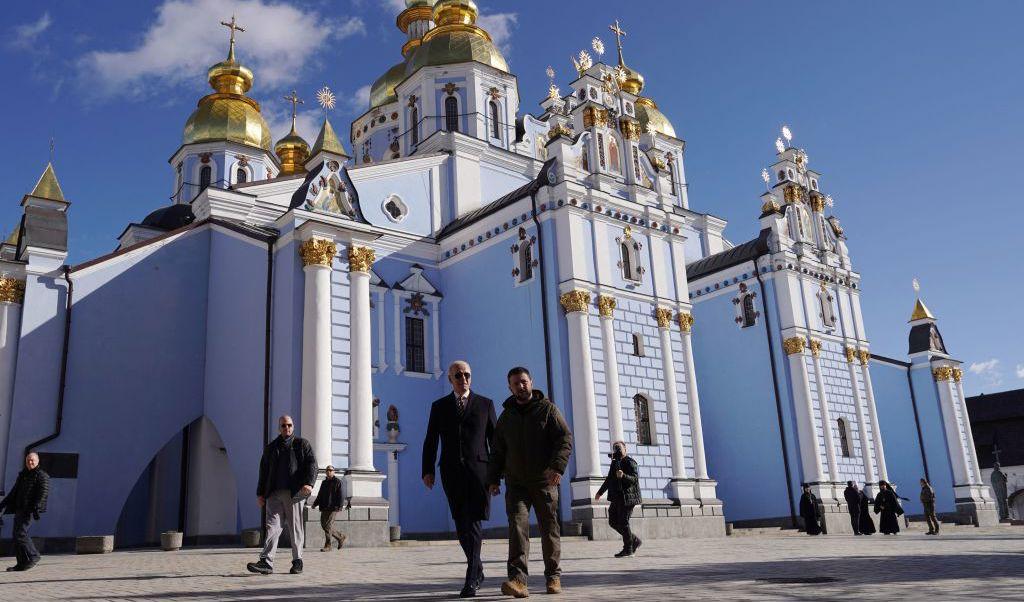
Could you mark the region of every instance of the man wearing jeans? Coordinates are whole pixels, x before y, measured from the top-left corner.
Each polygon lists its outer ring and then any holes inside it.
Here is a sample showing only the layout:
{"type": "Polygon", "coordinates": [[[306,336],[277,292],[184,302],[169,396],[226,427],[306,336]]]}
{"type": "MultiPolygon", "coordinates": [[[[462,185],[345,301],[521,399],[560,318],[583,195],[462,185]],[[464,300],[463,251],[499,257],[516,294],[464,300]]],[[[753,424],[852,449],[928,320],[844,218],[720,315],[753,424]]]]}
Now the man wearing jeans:
{"type": "Polygon", "coordinates": [[[488,468],[488,482],[491,495],[500,493],[500,479],[504,477],[506,485],[506,509],[509,526],[508,580],[502,583],[501,590],[503,594],[520,598],[528,597],[527,583],[529,548],[529,511],[532,506],[539,522],[547,594],[561,594],[560,537],[558,518],[558,486],[568,463],[572,448],[571,432],[557,408],[541,391],[533,389],[531,376],[526,368],[515,367],[507,375],[511,396],[505,401],[494,431],[491,461],[488,468]]]}
{"type": "Polygon", "coordinates": [[[258,562],[248,563],[246,568],[252,573],[269,574],[273,572],[274,557],[283,528],[282,520],[289,525],[293,560],[290,574],[299,574],[303,571],[302,552],[304,542],[303,515],[305,501],[311,494],[317,471],[316,461],[310,444],[304,439],[294,436],[294,425],[291,416],[284,415],[279,418],[279,436],[266,447],[261,458],[257,494],[258,505],[266,509],[266,542],[258,562]]]}

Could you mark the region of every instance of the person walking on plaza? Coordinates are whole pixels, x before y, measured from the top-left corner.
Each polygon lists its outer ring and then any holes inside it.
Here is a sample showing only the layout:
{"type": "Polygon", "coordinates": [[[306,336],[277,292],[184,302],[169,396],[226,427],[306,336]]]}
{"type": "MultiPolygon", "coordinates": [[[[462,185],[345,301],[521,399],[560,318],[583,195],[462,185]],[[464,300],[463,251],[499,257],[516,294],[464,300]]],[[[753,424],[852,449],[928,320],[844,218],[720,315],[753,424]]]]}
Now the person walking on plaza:
{"type": "Polygon", "coordinates": [[[935,507],[936,494],[933,488],[925,478],[920,478],[921,487],[920,500],[923,506],[925,516],[929,529],[926,535],[939,535],[940,526],[936,516],[935,507]]]}
{"type": "Polygon", "coordinates": [[[487,468],[496,422],[493,400],[471,391],[471,368],[465,361],[456,361],[449,366],[448,377],[453,392],[434,402],[431,407],[422,456],[422,481],[429,490],[435,486],[435,469],[439,442],[441,483],[446,496],[459,541],[468,561],[464,585],[460,593],[460,597],[473,597],[483,582],[484,576],[481,557],[482,521],[489,519],[490,499],[487,490],[487,468]]]}
{"type": "Polygon", "coordinates": [[[328,465],[325,470],[325,478],[321,485],[317,496],[312,504],[312,508],[319,508],[321,525],[325,535],[325,542],[321,551],[326,552],[331,550],[332,538],[337,541],[338,549],[342,548],[347,537],[336,530],[333,525],[336,514],[341,510],[343,501],[341,480],[336,477],[334,466],[328,465]]]}
{"type": "Polygon", "coordinates": [[[282,521],[289,525],[293,561],[289,573],[298,574],[303,571],[302,553],[304,542],[303,509],[316,478],[317,467],[312,448],[307,440],[294,436],[294,423],[290,416],[284,415],[279,418],[279,436],[269,443],[264,450],[260,463],[257,496],[258,505],[266,509],[266,542],[257,562],[247,563],[247,569],[252,573],[271,574],[279,538],[283,530],[282,521]]]}
{"type": "Polygon", "coordinates": [[[632,533],[629,522],[635,506],[641,503],[641,495],[639,487],[638,468],[636,461],[627,455],[625,442],[619,440],[613,444],[613,453],[608,456],[612,459],[607,477],[594,497],[598,501],[607,490],[610,504],[608,512],[609,525],[623,537],[623,549],[614,556],[621,557],[632,556],[643,542],[632,533]]]}
{"type": "Polygon", "coordinates": [[[818,499],[812,492],[809,484],[804,483],[802,486],[803,493],[800,499],[799,506],[800,514],[804,521],[805,529],[806,533],[812,536],[821,534],[822,530],[819,520],[819,506],[818,499]]]}
{"type": "MultiPolygon", "coordinates": [[[[873,519],[871,517],[871,500],[866,493],[864,487],[858,490],[859,498],[859,507],[860,511],[859,526],[860,535],[873,535],[876,531],[873,519]]],[[[863,486],[867,488],[867,482],[863,486]]]]}
{"type": "Polygon", "coordinates": [[[14,515],[13,530],[12,534],[17,564],[8,568],[7,571],[24,571],[32,568],[40,561],[40,555],[28,533],[33,520],[38,521],[41,514],[45,512],[49,490],[49,475],[39,467],[39,455],[32,451],[25,458],[25,468],[19,473],[12,489],[0,503],[0,513],[14,515]]]}
{"type": "Polygon", "coordinates": [[[852,527],[854,535],[861,535],[860,525],[861,509],[861,493],[853,481],[847,481],[847,486],[844,492],[844,497],[847,503],[852,527]]]}
{"type": "Polygon", "coordinates": [[[904,513],[897,496],[895,492],[888,482],[883,480],[879,482],[879,492],[876,497],[874,503],[874,510],[876,514],[880,514],[880,520],[879,529],[881,533],[894,535],[900,532],[898,517],[904,513]]]}
{"type": "Polygon", "coordinates": [[[558,516],[558,487],[572,451],[572,436],[568,425],[555,405],[539,390],[534,390],[530,372],[525,367],[515,367],[506,375],[512,395],[503,403],[503,411],[496,423],[491,461],[488,467],[488,482],[491,495],[498,495],[502,477],[506,484],[505,499],[509,528],[508,579],[500,586],[503,594],[520,598],[528,597],[529,511],[533,507],[539,526],[547,594],[561,594],[560,535],[558,516]]]}

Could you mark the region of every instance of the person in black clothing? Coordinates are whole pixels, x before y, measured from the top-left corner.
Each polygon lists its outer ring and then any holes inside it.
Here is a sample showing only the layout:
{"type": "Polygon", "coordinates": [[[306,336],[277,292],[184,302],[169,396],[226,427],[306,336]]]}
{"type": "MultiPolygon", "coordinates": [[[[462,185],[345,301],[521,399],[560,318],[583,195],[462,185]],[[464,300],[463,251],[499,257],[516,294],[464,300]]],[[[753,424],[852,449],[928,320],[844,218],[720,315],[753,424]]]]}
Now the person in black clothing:
{"type": "Polygon", "coordinates": [[[337,540],[338,550],[342,548],[347,537],[336,530],[333,525],[336,514],[341,510],[343,498],[341,481],[335,475],[335,468],[329,464],[325,470],[325,478],[321,485],[317,496],[311,507],[320,509],[321,526],[325,534],[325,543],[321,551],[331,551],[331,538],[337,540]]]}
{"type": "MultiPolygon", "coordinates": [[[[863,488],[859,490],[859,505],[860,511],[859,528],[861,535],[871,535],[875,533],[876,529],[873,520],[870,515],[871,503],[871,498],[866,494],[863,488]]],[[[863,485],[867,487],[867,482],[863,485]]]]}
{"type": "Polygon", "coordinates": [[[25,468],[19,473],[14,486],[7,496],[0,502],[0,512],[14,515],[13,536],[17,560],[14,566],[7,568],[7,571],[24,571],[32,568],[39,562],[40,554],[28,534],[29,528],[33,520],[38,521],[41,514],[45,512],[49,490],[49,475],[39,467],[39,456],[33,451],[25,457],[25,468]]]}
{"type": "Polygon", "coordinates": [[[489,518],[490,500],[486,486],[487,469],[496,421],[495,409],[492,400],[470,391],[471,371],[469,364],[463,361],[456,361],[449,366],[448,376],[453,392],[432,404],[423,448],[422,463],[422,481],[429,490],[435,485],[435,471],[439,442],[441,481],[456,528],[457,535],[467,560],[467,569],[461,597],[474,597],[484,578],[481,556],[482,521],[489,518]]]}
{"type": "Polygon", "coordinates": [[[898,517],[904,513],[903,509],[899,503],[899,499],[894,490],[886,481],[879,481],[880,490],[875,499],[874,506],[875,513],[880,514],[880,519],[879,530],[884,534],[889,534],[893,535],[898,534],[900,530],[898,517]]]}
{"type": "Polygon", "coordinates": [[[852,527],[854,535],[861,535],[860,524],[861,510],[860,506],[862,497],[861,493],[853,481],[847,481],[847,486],[844,492],[844,497],[847,503],[852,527]]]}
{"type": "Polygon", "coordinates": [[[282,530],[282,521],[289,524],[293,560],[290,574],[299,574],[303,571],[302,552],[304,543],[303,512],[306,500],[311,493],[317,474],[316,458],[308,441],[294,435],[294,425],[291,416],[284,415],[279,418],[279,436],[267,445],[261,458],[257,491],[257,501],[260,507],[266,507],[266,523],[267,535],[265,545],[258,562],[248,563],[246,568],[252,573],[269,574],[273,572],[274,557],[282,530]]]}
{"type": "Polygon", "coordinates": [[[799,502],[800,514],[804,521],[806,531],[808,535],[817,535],[823,533],[819,521],[819,508],[818,499],[811,491],[810,485],[804,483],[802,486],[803,493],[799,502]]]}
{"type": "Polygon", "coordinates": [[[613,453],[608,455],[612,459],[607,476],[594,498],[598,501],[607,490],[610,504],[608,513],[609,525],[623,537],[623,549],[614,556],[621,558],[633,555],[643,542],[631,532],[629,521],[635,506],[641,503],[637,462],[627,455],[625,442],[619,440],[613,444],[613,453]]]}

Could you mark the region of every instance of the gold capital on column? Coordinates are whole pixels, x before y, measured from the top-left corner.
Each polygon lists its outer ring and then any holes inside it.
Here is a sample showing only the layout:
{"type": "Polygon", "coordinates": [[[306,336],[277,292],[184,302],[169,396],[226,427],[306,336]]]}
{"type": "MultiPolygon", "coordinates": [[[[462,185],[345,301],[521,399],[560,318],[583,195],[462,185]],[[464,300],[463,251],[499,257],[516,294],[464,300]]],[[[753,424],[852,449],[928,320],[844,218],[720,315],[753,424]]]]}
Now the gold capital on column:
{"type": "Polygon", "coordinates": [[[870,352],[865,349],[858,350],[858,354],[861,365],[868,365],[870,358],[870,352]]]}
{"type": "Polygon", "coordinates": [[[687,333],[691,332],[694,321],[692,314],[685,312],[681,312],[677,314],[677,320],[680,327],[682,331],[687,333]]]}
{"type": "Polygon", "coordinates": [[[617,305],[614,297],[603,295],[599,295],[597,301],[600,317],[612,317],[617,305]]]}
{"type": "Polygon", "coordinates": [[[953,380],[957,382],[961,382],[962,378],[963,372],[961,368],[957,367],[952,369],[952,376],[953,380]]]}
{"type": "Polygon", "coordinates": [[[304,266],[315,265],[319,265],[330,266],[337,251],[337,246],[333,241],[319,238],[311,238],[300,245],[299,250],[304,266]]]}
{"type": "Polygon", "coordinates": [[[671,325],[672,317],[672,310],[667,308],[655,308],[655,317],[659,327],[662,328],[666,328],[671,325]]]}
{"type": "Polygon", "coordinates": [[[933,375],[936,381],[948,381],[952,376],[953,371],[951,367],[947,366],[941,366],[933,369],[933,375]]]}
{"type": "Polygon", "coordinates": [[[820,353],[822,345],[821,341],[813,338],[809,340],[808,345],[813,356],[817,357],[820,356],[820,353]]]}
{"type": "Polygon", "coordinates": [[[560,303],[566,313],[579,312],[587,313],[591,298],[589,291],[576,289],[563,294],[560,298],[560,303]]]}
{"type": "Polygon", "coordinates": [[[0,302],[7,302],[21,304],[24,298],[25,282],[11,277],[0,277],[0,302]]]}
{"type": "Polygon", "coordinates": [[[857,356],[857,350],[853,347],[847,346],[845,349],[845,353],[846,359],[848,363],[852,363],[856,360],[857,356]]]}
{"type": "Polygon", "coordinates": [[[803,352],[805,347],[806,341],[803,336],[796,336],[784,340],[783,345],[785,353],[788,355],[798,354],[803,352]]]}
{"type": "Polygon", "coordinates": [[[375,253],[372,248],[352,246],[348,251],[348,256],[351,272],[369,272],[375,259],[375,253]]]}

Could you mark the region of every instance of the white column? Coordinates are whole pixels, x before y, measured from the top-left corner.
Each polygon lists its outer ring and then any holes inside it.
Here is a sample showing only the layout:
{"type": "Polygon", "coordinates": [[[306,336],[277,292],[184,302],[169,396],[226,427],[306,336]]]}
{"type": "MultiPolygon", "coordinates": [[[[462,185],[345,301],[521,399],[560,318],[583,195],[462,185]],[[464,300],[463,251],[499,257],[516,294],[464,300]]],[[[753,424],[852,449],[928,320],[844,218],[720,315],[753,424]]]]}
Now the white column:
{"type": "Polygon", "coordinates": [[[876,481],[873,453],[869,443],[867,427],[867,419],[864,409],[864,404],[860,390],[858,376],[854,364],[856,356],[856,350],[852,347],[846,347],[846,356],[851,387],[851,392],[854,398],[864,469],[864,478],[866,483],[875,483],[876,481]]]}
{"type": "Polygon", "coordinates": [[[14,382],[21,322],[22,305],[24,297],[24,281],[5,276],[0,278],[0,491],[4,491],[6,461],[13,404],[14,382]]]}
{"type": "Polygon", "coordinates": [[[332,432],[331,317],[331,275],[333,258],[337,250],[335,243],[325,239],[313,238],[301,244],[299,249],[305,267],[302,368],[301,411],[297,434],[309,440],[319,465],[324,466],[332,462],[332,432]]]}
{"type": "Polygon", "coordinates": [[[574,290],[561,295],[560,302],[566,312],[571,380],[576,475],[572,484],[574,500],[591,500],[599,487],[602,479],[598,448],[597,424],[589,333],[588,316],[590,301],[590,293],[582,290],[574,290]]]}
{"type": "Polygon", "coordinates": [[[938,390],[949,455],[952,463],[954,475],[954,486],[970,485],[970,475],[968,469],[968,455],[963,445],[956,417],[956,407],[951,380],[952,376],[952,368],[948,366],[940,366],[933,369],[933,374],[938,390]]]}
{"type": "Polygon", "coordinates": [[[882,436],[869,369],[870,353],[864,349],[858,351],[861,367],[862,379],[865,387],[869,416],[875,436],[873,440],[877,473],[879,479],[888,481],[887,471],[882,436]]]}
{"type": "Polygon", "coordinates": [[[806,342],[803,336],[795,336],[784,340],[784,349],[788,357],[791,376],[793,380],[793,391],[795,398],[797,426],[804,480],[819,483],[825,481],[820,460],[820,447],[815,427],[813,407],[807,371],[803,354],[806,342]]]}
{"type": "Polygon", "coordinates": [[[835,483],[838,479],[838,474],[834,439],[832,429],[832,421],[824,384],[824,377],[820,360],[821,341],[812,339],[808,342],[812,353],[812,360],[814,368],[817,394],[822,420],[822,425],[826,448],[826,457],[828,468],[828,480],[835,483]]]}
{"type": "Polygon", "coordinates": [[[681,329],[682,349],[685,363],[687,390],[687,396],[695,470],[696,479],[709,479],[704,447],[702,425],[691,338],[693,319],[691,313],[679,313],[677,317],[681,329]]]}
{"type": "Polygon", "coordinates": [[[598,297],[602,338],[603,358],[605,370],[606,395],[608,414],[610,443],[624,440],[622,421],[621,398],[621,392],[619,383],[618,364],[613,322],[613,314],[617,304],[613,297],[603,295],[598,297]]]}
{"type": "MultiPolygon", "coordinates": [[[[674,363],[671,346],[671,334],[672,310],[664,308],[657,308],[654,313],[658,324],[662,359],[664,386],[668,415],[669,444],[672,467],[672,479],[674,483],[686,479],[685,462],[681,433],[681,423],[678,404],[678,395],[674,363]]],[[[670,484],[670,497],[676,499],[687,499],[688,495],[683,495],[680,487],[670,484]]]]}
{"type": "Polygon", "coordinates": [[[369,300],[369,271],[374,259],[373,249],[353,246],[348,249],[350,272],[350,391],[349,399],[350,469],[360,471],[373,471],[372,410],[372,392],[370,359],[372,351],[369,300]]]}
{"type": "Polygon", "coordinates": [[[953,379],[952,385],[955,389],[963,418],[963,424],[966,431],[966,435],[968,443],[968,458],[976,477],[975,484],[985,485],[982,478],[980,465],[978,461],[975,443],[973,436],[973,430],[970,424],[969,416],[966,404],[962,382],[962,370],[958,367],[954,367],[951,372],[953,379]]]}

